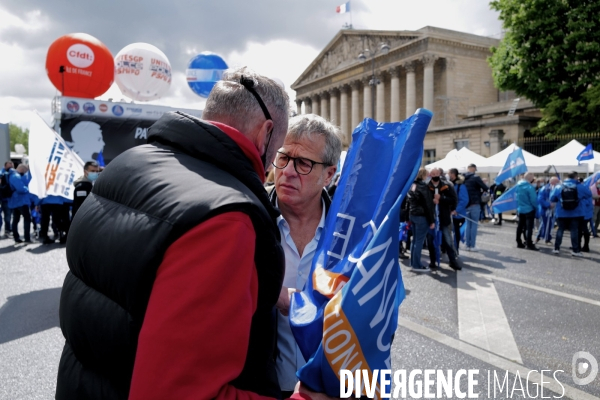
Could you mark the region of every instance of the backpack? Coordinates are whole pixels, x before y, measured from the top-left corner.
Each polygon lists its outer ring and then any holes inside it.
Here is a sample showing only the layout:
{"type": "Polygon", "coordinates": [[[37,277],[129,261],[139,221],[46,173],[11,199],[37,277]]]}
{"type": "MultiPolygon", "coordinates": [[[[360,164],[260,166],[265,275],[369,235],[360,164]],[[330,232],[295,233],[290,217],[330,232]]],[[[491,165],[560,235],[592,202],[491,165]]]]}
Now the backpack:
{"type": "Polygon", "coordinates": [[[578,195],[577,187],[563,186],[561,193],[561,200],[562,208],[569,211],[574,210],[577,208],[579,202],[578,195]]]}
{"type": "Polygon", "coordinates": [[[5,200],[11,198],[14,191],[11,187],[9,183],[9,173],[5,173],[5,174],[0,175],[0,198],[5,200]]]}

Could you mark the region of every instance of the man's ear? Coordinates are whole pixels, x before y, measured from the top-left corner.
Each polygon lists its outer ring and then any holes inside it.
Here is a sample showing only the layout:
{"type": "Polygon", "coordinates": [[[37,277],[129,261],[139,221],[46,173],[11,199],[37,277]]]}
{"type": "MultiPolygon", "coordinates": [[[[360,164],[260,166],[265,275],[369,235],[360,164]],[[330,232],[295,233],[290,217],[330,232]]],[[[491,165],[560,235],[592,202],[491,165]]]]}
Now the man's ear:
{"type": "Polygon", "coordinates": [[[258,150],[261,155],[266,151],[266,146],[269,139],[269,134],[272,130],[274,125],[272,120],[266,120],[258,127],[257,132],[255,138],[255,143],[258,150]]]}
{"type": "Polygon", "coordinates": [[[333,165],[335,166],[330,166],[325,169],[326,175],[324,183],[324,186],[329,186],[337,170],[337,166],[333,165]]]}

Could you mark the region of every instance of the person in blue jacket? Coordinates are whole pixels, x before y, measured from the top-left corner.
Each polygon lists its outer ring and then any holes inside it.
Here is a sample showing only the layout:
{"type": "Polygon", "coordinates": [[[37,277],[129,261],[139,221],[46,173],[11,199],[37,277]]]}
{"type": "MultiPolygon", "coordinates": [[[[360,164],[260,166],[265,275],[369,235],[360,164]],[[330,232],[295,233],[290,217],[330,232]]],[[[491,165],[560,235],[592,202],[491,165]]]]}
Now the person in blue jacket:
{"type": "Polygon", "coordinates": [[[1,230],[4,221],[5,226],[4,231],[4,237],[9,238],[12,233],[11,220],[12,212],[8,205],[9,200],[11,195],[9,190],[9,186],[4,187],[3,184],[5,182],[9,185],[8,180],[10,176],[14,171],[14,165],[12,161],[5,161],[4,166],[0,171],[0,177],[7,179],[3,181],[0,187],[0,201],[1,205],[0,216],[0,228],[1,230]]]}
{"type": "Polygon", "coordinates": [[[20,217],[23,216],[24,222],[24,243],[32,243],[30,235],[31,225],[31,219],[30,210],[31,198],[28,186],[30,180],[27,176],[28,168],[25,164],[20,164],[13,173],[9,176],[9,182],[14,192],[9,200],[8,205],[11,210],[13,215],[12,220],[12,230],[15,243],[22,243],[18,230],[18,225],[20,221],[20,217]]]}
{"type": "Polygon", "coordinates": [[[532,237],[536,213],[538,206],[536,191],[533,185],[535,178],[533,173],[527,172],[524,176],[524,178],[517,183],[516,187],[517,207],[517,211],[519,215],[519,220],[516,235],[517,247],[536,251],[539,250],[532,241],[532,237]],[[525,243],[524,245],[521,239],[524,232],[525,236],[525,243]]]}
{"type": "Polygon", "coordinates": [[[449,175],[450,181],[454,184],[454,188],[457,195],[458,201],[456,209],[452,214],[454,229],[455,249],[458,256],[459,252],[459,247],[461,235],[461,228],[465,221],[465,216],[467,212],[467,207],[469,203],[469,196],[467,188],[464,185],[464,180],[462,176],[460,176],[456,168],[449,169],[449,175]]]}
{"type": "MultiPolygon", "coordinates": [[[[590,232],[592,225],[592,220],[594,212],[594,202],[592,198],[590,198],[581,202],[582,209],[583,213],[583,218],[579,226],[578,240],[581,246],[581,239],[584,238],[584,243],[580,250],[583,252],[589,252],[590,232]]],[[[583,184],[579,185],[583,187],[587,186],[583,184]]],[[[591,196],[591,189],[590,194],[591,196]]]]}
{"type": "Polygon", "coordinates": [[[571,234],[571,238],[572,250],[571,255],[575,257],[583,257],[580,247],[579,240],[579,226],[582,221],[585,214],[583,202],[587,201],[591,201],[591,192],[588,187],[579,183],[577,172],[572,172],[562,184],[555,187],[550,196],[550,201],[556,203],[555,214],[557,218],[558,226],[553,253],[559,255],[564,230],[568,228],[571,234]],[[563,194],[563,190],[571,195],[563,194]],[[571,206],[567,205],[570,203],[574,204],[571,206]]]}
{"type": "Polygon", "coordinates": [[[550,244],[552,239],[552,231],[554,223],[554,207],[550,200],[550,195],[555,186],[561,181],[556,177],[552,177],[549,182],[539,189],[537,197],[538,203],[538,214],[541,220],[541,221],[536,240],[536,244],[543,238],[546,244],[550,244]]]}

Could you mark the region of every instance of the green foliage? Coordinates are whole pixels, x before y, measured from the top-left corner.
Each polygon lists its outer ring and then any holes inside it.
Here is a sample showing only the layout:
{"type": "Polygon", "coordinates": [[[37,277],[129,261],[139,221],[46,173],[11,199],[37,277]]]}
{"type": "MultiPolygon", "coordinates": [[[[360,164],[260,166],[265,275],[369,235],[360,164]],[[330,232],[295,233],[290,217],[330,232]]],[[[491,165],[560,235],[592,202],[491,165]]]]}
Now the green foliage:
{"type": "Polygon", "coordinates": [[[28,152],[29,129],[24,129],[18,126],[11,123],[9,127],[10,147],[11,151],[15,151],[15,144],[23,144],[27,152],[28,152]]]}
{"type": "Polygon", "coordinates": [[[492,56],[487,60],[492,68],[495,85],[502,90],[514,90],[518,95],[527,97],[542,109],[543,118],[533,132],[547,134],[590,132],[600,132],[600,119],[596,114],[600,109],[600,0],[494,0],[490,2],[491,8],[499,12],[505,31],[505,36],[497,48],[492,48],[492,56]]]}

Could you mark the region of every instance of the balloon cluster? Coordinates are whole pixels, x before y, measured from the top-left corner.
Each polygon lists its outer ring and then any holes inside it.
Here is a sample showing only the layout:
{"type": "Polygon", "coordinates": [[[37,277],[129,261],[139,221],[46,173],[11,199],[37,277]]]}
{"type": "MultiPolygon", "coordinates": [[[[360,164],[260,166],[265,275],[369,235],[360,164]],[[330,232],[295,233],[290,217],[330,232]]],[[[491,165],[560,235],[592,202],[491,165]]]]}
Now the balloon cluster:
{"type": "MultiPolygon", "coordinates": [[[[170,88],[172,77],[172,66],[165,54],[155,46],[145,43],[133,43],[120,50],[114,59],[109,49],[95,37],[84,33],[75,33],[62,36],[52,43],[48,50],[46,61],[46,70],[51,83],[65,96],[88,98],[94,98],[105,93],[115,80],[123,95],[137,101],[149,101],[161,98],[170,88]]],[[[189,86],[193,92],[202,97],[207,97],[216,81],[220,80],[224,70],[229,67],[219,55],[207,51],[196,56],[189,62],[186,76],[189,86]]]]}

